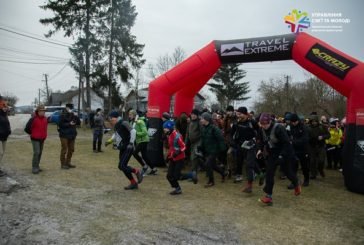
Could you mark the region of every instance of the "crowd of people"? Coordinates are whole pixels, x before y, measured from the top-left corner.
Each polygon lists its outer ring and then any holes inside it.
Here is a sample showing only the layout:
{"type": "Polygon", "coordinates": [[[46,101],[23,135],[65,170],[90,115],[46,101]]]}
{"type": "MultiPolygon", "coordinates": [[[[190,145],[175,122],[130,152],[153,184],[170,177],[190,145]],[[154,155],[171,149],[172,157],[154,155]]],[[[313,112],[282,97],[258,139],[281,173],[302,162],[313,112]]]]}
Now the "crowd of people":
{"type": "MultiPolygon", "coordinates": [[[[272,197],[276,170],[279,166],[280,179],[289,178],[290,184],[286,187],[293,190],[294,195],[301,195],[301,186],[309,186],[310,182],[318,177],[325,178],[325,164],[327,169],[342,169],[341,149],[343,144],[344,126],[337,117],[328,120],[323,116],[320,120],[317,114],[313,113],[306,119],[294,113],[285,113],[284,117],[277,117],[268,113],[262,113],[256,116],[245,107],[240,107],[235,110],[232,106],[228,106],[225,112],[210,112],[206,110],[201,111],[194,109],[189,113],[182,113],[178,118],[173,118],[166,111],[162,116],[162,123],[165,158],[168,168],[166,178],[173,189],[169,194],[174,195],[182,194],[182,189],[179,182],[184,179],[189,179],[196,185],[203,174],[198,172],[204,172],[207,179],[205,188],[213,187],[216,183],[215,172],[221,177],[221,183],[231,179],[235,183],[240,183],[246,178],[246,182],[241,191],[248,194],[253,192],[254,180],[260,186],[264,185],[263,190],[266,194],[258,200],[269,206],[273,203],[272,197]],[[303,179],[299,176],[302,170],[303,179]]],[[[148,122],[142,113],[130,109],[124,119],[117,110],[109,113],[108,119],[113,129],[113,135],[105,141],[104,146],[112,145],[114,149],[119,150],[119,162],[118,167],[131,183],[123,189],[128,190],[137,189],[145,176],[157,174],[158,170],[148,155],[148,122]],[[140,165],[140,168],[130,167],[129,160],[133,156],[140,165]]],[[[60,166],[62,170],[67,170],[77,167],[72,162],[72,156],[75,149],[75,140],[77,136],[77,127],[80,123],[80,119],[72,111],[72,104],[68,104],[62,114],[57,127],[61,143],[60,160],[60,166]]],[[[48,122],[45,116],[45,106],[39,105],[25,127],[25,131],[29,134],[33,148],[32,173],[37,175],[42,171],[40,164],[44,143],[47,137],[47,130],[48,122]]],[[[94,153],[102,153],[103,137],[106,129],[104,111],[99,107],[94,115],[92,125],[93,138],[92,143],[92,149],[94,153]]],[[[7,116],[7,102],[0,98],[0,168],[5,150],[7,138],[11,133],[10,125],[7,116]]],[[[7,174],[0,169],[0,177],[7,174]]]]}

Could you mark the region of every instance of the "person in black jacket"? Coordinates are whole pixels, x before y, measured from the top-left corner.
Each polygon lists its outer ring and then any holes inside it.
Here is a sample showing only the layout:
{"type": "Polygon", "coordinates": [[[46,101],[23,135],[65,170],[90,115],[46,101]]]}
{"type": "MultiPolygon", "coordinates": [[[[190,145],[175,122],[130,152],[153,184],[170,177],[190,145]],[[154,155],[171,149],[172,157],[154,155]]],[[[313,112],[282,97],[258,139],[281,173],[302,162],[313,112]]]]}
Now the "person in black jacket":
{"type": "Polygon", "coordinates": [[[265,196],[259,199],[262,203],[269,205],[273,204],[272,197],[274,182],[274,177],[276,168],[279,162],[281,162],[281,166],[283,171],[291,182],[294,184],[294,195],[300,195],[301,189],[296,175],[292,171],[291,165],[294,158],[294,151],[290,139],[284,126],[278,123],[272,122],[271,115],[267,113],[262,113],[259,120],[260,125],[262,129],[260,135],[261,139],[259,140],[260,144],[259,149],[257,153],[257,158],[261,157],[264,151],[266,154],[267,161],[266,178],[265,185],[263,190],[266,194],[265,196]]]}
{"type": "Polygon", "coordinates": [[[326,151],[325,149],[326,145],[325,140],[331,137],[327,127],[319,123],[318,115],[310,115],[309,132],[309,146],[310,168],[310,179],[316,179],[318,171],[321,177],[325,177],[324,167],[325,161],[326,151]]]}
{"type": "MultiPolygon", "coordinates": [[[[5,151],[7,139],[8,137],[11,133],[11,129],[10,124],[8,118],[8,110],[7,103],[0,95],[0,167],[2,167],[2,161],[5,151]]],[[[0,171],[0,177],[6,175],[6,174],[1,168],[0,171]]]]}
{"type": "Polygon", "coordinates": [[[109,115],[111,124],[114,128],[115,132],[112,138],[112,140],[119,151],[119,164],[118,166],[119,170],[123,172],[130,182],[128,186],[124,187],[124,190],[131,190],[138,189],[138,184],[142,183],[143,177],[142,170],[128,166],[128,163],[131,157],[134,150],[134,142],[136,138],[136,131],[128,122],[123,120],[119,117],[119,113],[113,110],[109,115]],[[132,172],[136,175],[137,181],[133,178],[132,172]]]}
{"type": "Polygon", "coordinates": [[[77,167],[71,163],[71,159],[74,151],[74,147],[75,141],[77,134],[76,126],[80,124],[80,119],[72,112],[73,106],[72,104],[67,104],[65,109],[61,115],[59,123],[59,135],[61,143],[61,150],[60,157],[61,165],[61,169],[67,169],[77,167]]]}
{"type": "Polygon", "coordinates": [[[247,186],[243,190],[243,192],[250,193],[252,192],[252,184],[256,173],[260,173],[257,165],[256,156],[255,137],[257,136],[257,132],[258,126],[255,121],[251,120],[249,117],[248,111],[246,107],[239,107],[236,113],[237,118],[237,122],[233,124],[232,131],[231,131],[237,153],[237,163],[236,161],[237,169],[237,175],[235,181],[236,182],[242,181],[242,170],[243,162],[246,158],[246,166],[248,182],[247,186]]]}
{"type": "MultiPolygon", "coordinates": [[[[298,160],[300,163],[304,178],[303,186],[309,186],[309,163],[308,144],[309,140],[308,127],[302,123],[297,114],[291,114],[291,123],[290,127],[292,144],[295,152],[296,160],[293,165],[293,170],[295,174],[297,174],[298,168],[298,160]]],[[[289,189],[293,189],[294,187],[292,183],[289,187],[289,189]]]]}

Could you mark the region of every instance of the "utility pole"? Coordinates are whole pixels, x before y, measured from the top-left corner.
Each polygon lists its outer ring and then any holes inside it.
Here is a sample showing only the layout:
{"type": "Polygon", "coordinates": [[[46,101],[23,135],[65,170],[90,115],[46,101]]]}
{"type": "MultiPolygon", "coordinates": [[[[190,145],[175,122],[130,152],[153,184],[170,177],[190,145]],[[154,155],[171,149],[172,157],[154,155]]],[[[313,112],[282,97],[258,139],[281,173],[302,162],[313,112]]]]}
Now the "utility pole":
{"type": "Polygon", "coordinates": [[[289,102],[289,80],[290,76],[287,75],[283,77],[287,78],[286,79],[285,87],[286,99],[286,110],[288,113],[290,105],[289,102]]]}
{"type": "Polygon", "coordinates": [[[46,92],[46,96],[47,96],[46,100],[46,104],[50,103],[49,102],[50,97],[49,94],[48,79],[48,74],[44,74],[45,79],[44,82],[45,80],[46,92]]]}
{"type": "Polygon", "coordinates": [[[110,39],[109,58],[109,89],[108,94],[109,100],[108,111],[111,112],[112,108],[112,82],[113,78],[112,73],[112,62],[113,58],[112,57],[113,45],[114,19],[114,15],[113,0],[111,0],[111,22],[110,39]]]}
{"type": "Polygon", "coordinates": [[[40,105],[40,101],[41,89],[38,89],[38,105],[40,105]]]}
{"type": "MultiPolygon", "coordinates": [[[[79,86],[78,103],[78,116],[80,119],[80,115],[81,107],[80,109],[81,103],[81,93],[83,96],[82,85],[82,79],[83,63],[83,59],[82,54],[79,59],[79,86]]],[[[83,104],[82,106],[82,110],[84,110],[83,104]]]]}

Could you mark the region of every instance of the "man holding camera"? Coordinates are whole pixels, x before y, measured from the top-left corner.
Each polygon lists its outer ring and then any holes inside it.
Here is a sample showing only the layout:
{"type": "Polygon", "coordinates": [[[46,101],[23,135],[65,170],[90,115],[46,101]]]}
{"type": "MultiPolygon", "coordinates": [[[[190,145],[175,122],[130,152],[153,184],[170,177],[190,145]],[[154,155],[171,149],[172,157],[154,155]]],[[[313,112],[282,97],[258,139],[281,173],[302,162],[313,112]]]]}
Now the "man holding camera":
{"type": "Polygon", "coordinates": [[[61,169],[66,169],[75,168],[76,166],[71,164],[71,159],[74,151],[74,147],[75,141],[77,134],[76,126],[80,125],[80,119],[72,112],[73,104],[66,104],[66,108],[61,115],[59,125],[59,130],[58,128],[61,144],[61,152],[60,157],[61,165],[61,169]]]}

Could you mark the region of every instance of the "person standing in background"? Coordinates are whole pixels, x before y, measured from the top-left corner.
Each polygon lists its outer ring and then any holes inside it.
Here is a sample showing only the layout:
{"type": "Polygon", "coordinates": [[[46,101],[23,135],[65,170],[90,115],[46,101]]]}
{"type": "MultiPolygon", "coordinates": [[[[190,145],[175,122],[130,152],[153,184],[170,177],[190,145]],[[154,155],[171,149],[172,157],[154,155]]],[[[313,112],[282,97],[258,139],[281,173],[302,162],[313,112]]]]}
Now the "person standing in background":
{"type": "Polygon", "coordinates": [[[77,134],[76,126],[80,124],[80,119],[72,112],[73,106],[72,104],[66,104],[66,108],[61,115],[59,125],[59,135],[61,143],[61,152],[60,157],[61,165],[61,169],[66,169],[75,168],[76,166],[71,163],[71,159],[74,151],[74,147],[75,141],[77,134]]]}
{"type": "MultiPolygon", "coordinates": [[[[4,98],[0,96],[0,168],[3,168],[2,167],[2,160],[5,152],[7,139],[10,134],[11,134],[11,130],[10,123],[8,119],[8,110],[7,103],[4,98]]],[[[4,176],[7,174],[1,169],[0,170],[0,177],[4,176]]]]}
{"type": "Polygon", "coordinates": [[[98,108],[94,117],[93,136],[93,152],[95,153],[102,152],[101,148],[103,135],[104,133],[104,119],[103,112],[101,108],[98,108]],[[97,150],[96,148],[97,145],[97,150]]]}
{"type": "Polygon", "coordinates": [[[45,113],[46,109],[45,109],[44,105],[39,105],[36,109],[35,113],[33,118],[32,118],[28,120],[32,120],[31,125],[31,132],[30,136],[33,149],[32,170],[32,174],[37,174],[43,170],[39,166],[43,150],[44,142],[47,137],[47,132],[48,122],[46,116],[45,118],[45,113]]]}

